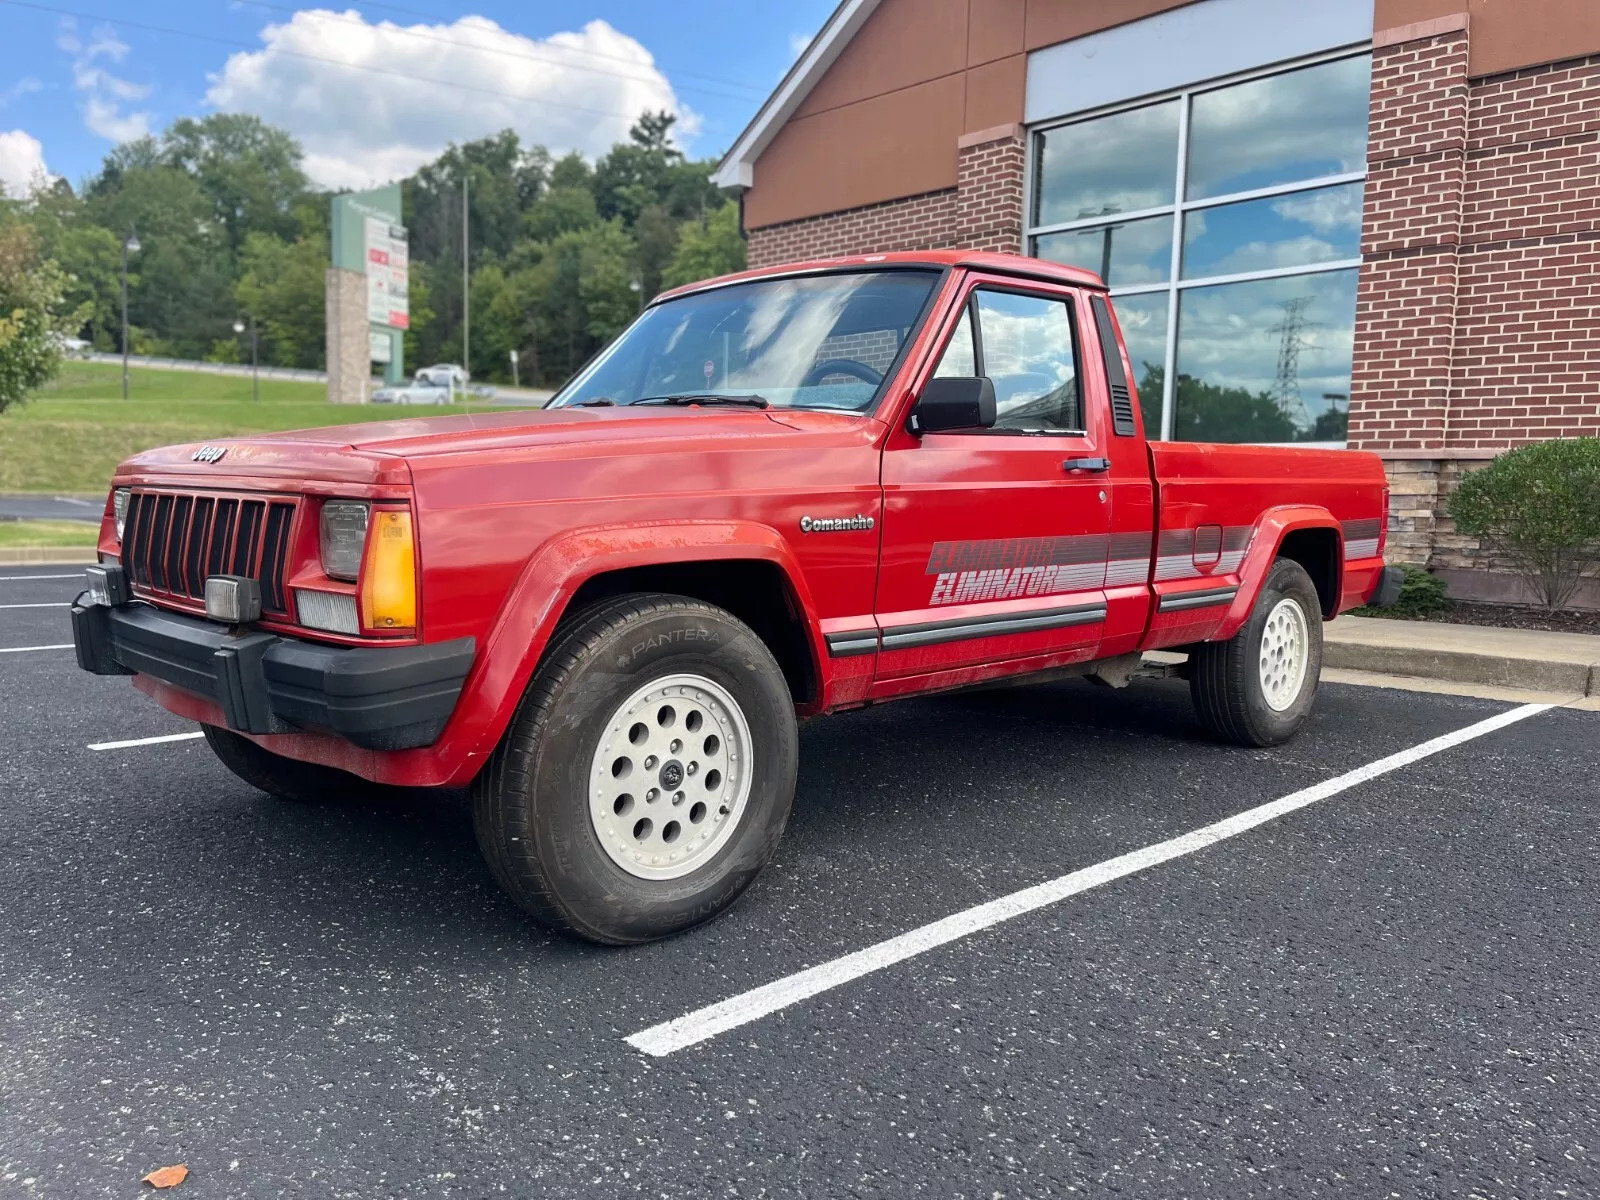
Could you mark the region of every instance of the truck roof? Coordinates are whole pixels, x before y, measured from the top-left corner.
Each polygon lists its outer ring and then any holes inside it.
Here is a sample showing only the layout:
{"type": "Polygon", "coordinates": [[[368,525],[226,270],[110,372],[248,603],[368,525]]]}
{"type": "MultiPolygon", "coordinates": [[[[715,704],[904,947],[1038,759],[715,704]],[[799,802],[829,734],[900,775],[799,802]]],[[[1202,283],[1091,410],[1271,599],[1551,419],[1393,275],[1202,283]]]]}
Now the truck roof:
{"type": "Polygon", "coordinates": [[[864,254],[794,262],[731,274],[681,286],[662,292],[653,302],[746,280],[859,268],[891,266],[922,266],[940,269],[959,267],[1102,290],[1107,287],[1097,274],[1087,270],[1014,254],[955,249],[864,254]]]}

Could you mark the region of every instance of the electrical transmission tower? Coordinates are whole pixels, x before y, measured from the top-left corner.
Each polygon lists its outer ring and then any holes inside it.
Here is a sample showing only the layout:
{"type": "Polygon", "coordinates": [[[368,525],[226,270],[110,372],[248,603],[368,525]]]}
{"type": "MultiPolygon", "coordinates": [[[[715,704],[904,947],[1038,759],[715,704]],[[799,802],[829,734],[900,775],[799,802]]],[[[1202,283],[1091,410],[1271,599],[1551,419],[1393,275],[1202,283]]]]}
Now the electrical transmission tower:
{"type": "Polygon", "coordinates": [[[1265,332],[1279,337],[1279,353],[1273,397],[1280,412],[1299,428],[1304,429],[1312,425],[1312,416],[1302,396],[1298,376],[1299,357],[1302,350],[1314,346],[1303,334],[1315,326],[1306,319],[1305,311],[1313,299],[1309,295],[1283,301],[1284,316],[1281,322],[1265,332]]]}

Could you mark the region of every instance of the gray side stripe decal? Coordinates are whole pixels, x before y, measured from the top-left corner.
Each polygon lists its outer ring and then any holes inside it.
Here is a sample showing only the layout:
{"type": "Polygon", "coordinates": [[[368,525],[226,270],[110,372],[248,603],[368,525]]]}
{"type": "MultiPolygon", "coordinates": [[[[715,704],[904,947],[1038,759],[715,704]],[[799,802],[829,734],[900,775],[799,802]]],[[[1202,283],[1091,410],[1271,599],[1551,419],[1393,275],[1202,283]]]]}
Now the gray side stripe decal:
{"type": "Polygon", "coordinates": [[[882,641],[884,650],[909,648],[946,642],[1104,622],[1106,614],[1105,606],[1097,603],[1047,610],[902,626],[884,631],[882,641]]]}

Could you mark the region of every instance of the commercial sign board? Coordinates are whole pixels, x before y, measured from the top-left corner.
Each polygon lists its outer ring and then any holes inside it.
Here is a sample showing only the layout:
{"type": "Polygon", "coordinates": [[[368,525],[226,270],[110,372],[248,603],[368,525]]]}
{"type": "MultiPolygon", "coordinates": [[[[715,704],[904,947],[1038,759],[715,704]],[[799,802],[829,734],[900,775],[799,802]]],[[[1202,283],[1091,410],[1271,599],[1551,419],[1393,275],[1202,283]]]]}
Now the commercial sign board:
{"type": "Polygon", "coordinates": [[[365,268],[367,283],[368,322],[404,330],[409,326],[408,292],[408,249],[406,228],[382,218],[369,215],[365,217],[365,268]]]}

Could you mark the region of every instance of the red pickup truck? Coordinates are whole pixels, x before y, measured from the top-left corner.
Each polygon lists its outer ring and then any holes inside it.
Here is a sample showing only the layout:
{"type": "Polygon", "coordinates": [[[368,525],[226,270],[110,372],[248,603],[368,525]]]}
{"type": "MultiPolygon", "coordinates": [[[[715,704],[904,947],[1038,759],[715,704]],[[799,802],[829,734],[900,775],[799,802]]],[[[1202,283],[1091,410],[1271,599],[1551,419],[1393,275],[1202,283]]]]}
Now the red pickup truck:
{"type": "Polygon", "coordinates": [[[729,906],[771,857],[793,804],[798,718],[1010,678],[1082,675],[1119,686],[1142,672],[1145,651],[1180,650],[1200,721],[1218,737],[1256,747],[1284,741],[1306,720],[1319,680],[1322,620],[1397,595],[1399,577],[1383,565],[1386,478],[1375,456],[1341,451],[1147,442],[1113,308],[1095,275],[1016,256],[945,251],[856,257],[745,273],[666,292],[542,410],[399,420],[159,449],[125,461],[114,477],[88,588],[71,611],[79,665],[98,674],[124,674],[169,711],[198,722],[221,762],[253,786],[292,799],[370,783],[472,790],[479,843],[497,879],[522,907],[556,928],[603,943],[633,943],[691,926],[729,906]]]}

